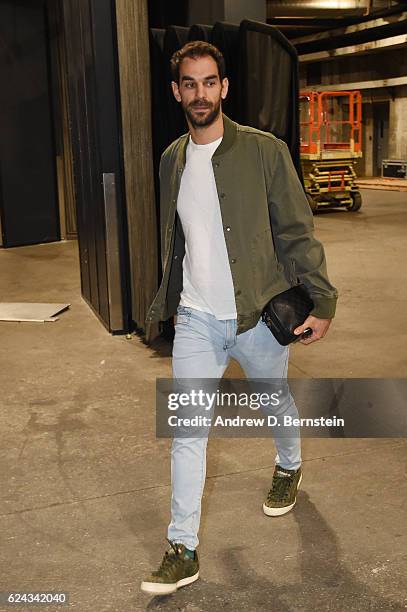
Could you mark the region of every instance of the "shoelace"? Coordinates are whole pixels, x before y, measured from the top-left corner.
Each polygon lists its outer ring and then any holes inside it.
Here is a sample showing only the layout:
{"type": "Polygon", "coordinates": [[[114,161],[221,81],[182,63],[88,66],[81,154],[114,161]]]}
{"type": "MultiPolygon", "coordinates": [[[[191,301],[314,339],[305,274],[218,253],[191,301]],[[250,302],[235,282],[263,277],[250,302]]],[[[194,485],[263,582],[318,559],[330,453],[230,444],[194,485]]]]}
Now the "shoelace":
{"type": "Polygon", "coordinates": [[[167,540],[171,547],[174,552],[174,554],[170,551],[166,551],[163,558],[160,566],[157,572],[158,574],[167,572],[171,571],[171,567],[175,566],[181,560],[180,551],[174,543],[168,539],[167,540]]]}
{"type": "Polygon", "coordinates": [[[268,499],[275,500],[286,499],[293,481],[295,474],[284,476],[279,476],[275,474],[273,476],[272,487],[269,492],[268,499]]]}
{"type": "Polygon", "coordinates": [[[166,538],[171,547],[176,555],[178,555],[180,554],[180,550],[172,541],[167,538],[166,538]]]}

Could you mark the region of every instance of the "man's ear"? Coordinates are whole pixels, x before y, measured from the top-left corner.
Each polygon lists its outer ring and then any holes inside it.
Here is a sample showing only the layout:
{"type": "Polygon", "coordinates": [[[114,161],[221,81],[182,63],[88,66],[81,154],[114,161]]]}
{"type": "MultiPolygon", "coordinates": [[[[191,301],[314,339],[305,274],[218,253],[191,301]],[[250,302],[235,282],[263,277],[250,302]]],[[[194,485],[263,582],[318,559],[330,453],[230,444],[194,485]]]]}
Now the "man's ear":
{"type": "Polygon", "coordinates": [[[221,98],[224,99],[226,98],[228,92],[229,82],[227,77],[225,77],[222,81],[221,98]]]}
{"type": "Polygon", "coordinates": [[[179,92],[179,88],[178,84],[175,81],[171,81],[171,83],[173,94],[175,98],[178,102],[181,102],[181,96],[179,92]]]}

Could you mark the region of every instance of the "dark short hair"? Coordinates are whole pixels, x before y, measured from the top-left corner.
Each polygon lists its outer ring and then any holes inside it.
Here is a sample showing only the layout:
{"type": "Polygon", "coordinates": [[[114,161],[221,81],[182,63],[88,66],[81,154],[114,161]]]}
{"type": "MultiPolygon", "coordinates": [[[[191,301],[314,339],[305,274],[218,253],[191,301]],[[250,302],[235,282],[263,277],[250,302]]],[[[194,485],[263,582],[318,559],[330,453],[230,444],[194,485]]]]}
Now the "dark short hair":
{"type": "Polygon", "coordinates": [[[225,76],[226,70],[224,57],[217,47],[205,41],[190,41],[172,55],[171,62],[171,69],[172,77],[175,82],[179,83],[179,70],[181,62],[186,58],[196,58],[208,56],[212,57],[216,62],[220,79],[221,81],[225,76]]]}

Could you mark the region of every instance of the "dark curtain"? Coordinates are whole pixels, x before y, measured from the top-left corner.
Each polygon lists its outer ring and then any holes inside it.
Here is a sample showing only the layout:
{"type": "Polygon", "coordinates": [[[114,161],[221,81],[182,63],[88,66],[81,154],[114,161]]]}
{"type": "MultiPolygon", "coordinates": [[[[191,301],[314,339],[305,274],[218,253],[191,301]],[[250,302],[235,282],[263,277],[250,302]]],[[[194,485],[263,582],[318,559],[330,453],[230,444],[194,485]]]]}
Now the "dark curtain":
{"type": "Polygon", "coordinates": [[[166,28],[164,39],[163,51],[164,67],[164,71],[166,78],[166,87],[167,93],[166,97],[167,103],[168,129],[168,144],[187,131],[187,126],[181,106],[175,99],[172,92],[171,83],[172,77],[171,75],[170,62],[172,54],[188,42],[189,28],[178,26],[170,26],[166,28]]]}
{"type": "Polygon", "coordinates": [[[212,32],[213,28],[212,26],[196,24],[190,27],[188,38],[189,41],[194,41],[199,40],[207,42],[211,42],[212,32]]]}
{"type": "Polygon", "coordinates": [[[212,32],[212,42],[222,53],[224,57],[226,66],[226,75],[229,81],[229,88],[227,97],[222,106],[225,114],[234,120],[237,120],[237,93],[240,85],[238,81],[239,35],[239,25],[231,24],[224,22],[217,22],[214,26],[212,32]]]}
{"type": "Polygon", "coordinates": [[[287,143],[295,166],[300,177],[302,176],[300,163],[299,144],[298,59],[296,50],[276,27],[252,21],[245,20],[241,22],[239,33],[239,60],[238,75],[239,87],[237,121],[271,132],[287,143]]]}

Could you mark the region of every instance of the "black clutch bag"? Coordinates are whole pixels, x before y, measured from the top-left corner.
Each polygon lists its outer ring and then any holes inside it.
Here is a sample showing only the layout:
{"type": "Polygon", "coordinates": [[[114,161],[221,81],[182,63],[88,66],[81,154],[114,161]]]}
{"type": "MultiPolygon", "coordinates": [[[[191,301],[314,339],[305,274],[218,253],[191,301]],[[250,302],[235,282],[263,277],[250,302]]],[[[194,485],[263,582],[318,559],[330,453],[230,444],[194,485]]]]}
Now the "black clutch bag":
{"type": "Polygon", "coordinates": [[[299,326],[302,325],[314,306],[314,303],[307,290],[303,284],[299,284],[275,296],[267,303],[262,312],[262,319],[280,344],[285,346],[302,338],[305,338],[312,334],[312,330],[308,328],[300,335],[296,335],[292,332],[299,326]]]}

